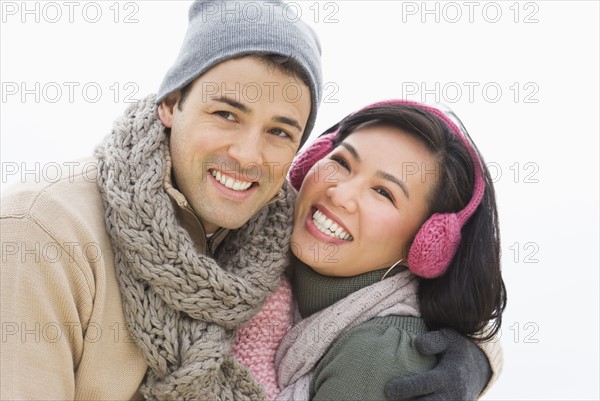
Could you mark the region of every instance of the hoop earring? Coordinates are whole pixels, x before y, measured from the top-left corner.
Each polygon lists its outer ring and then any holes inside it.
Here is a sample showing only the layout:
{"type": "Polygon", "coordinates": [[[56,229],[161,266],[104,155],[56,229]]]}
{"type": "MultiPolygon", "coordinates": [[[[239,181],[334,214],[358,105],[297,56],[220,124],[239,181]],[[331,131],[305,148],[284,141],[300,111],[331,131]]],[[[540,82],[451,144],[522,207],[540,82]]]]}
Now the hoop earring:
{"type": "Polygon", "coordinates": [[[383,276],[380,281],[383,281],[390,272],[398,265],[404,261],[404,258],[402,258],[396,262],[387,270],[383,276]]]}

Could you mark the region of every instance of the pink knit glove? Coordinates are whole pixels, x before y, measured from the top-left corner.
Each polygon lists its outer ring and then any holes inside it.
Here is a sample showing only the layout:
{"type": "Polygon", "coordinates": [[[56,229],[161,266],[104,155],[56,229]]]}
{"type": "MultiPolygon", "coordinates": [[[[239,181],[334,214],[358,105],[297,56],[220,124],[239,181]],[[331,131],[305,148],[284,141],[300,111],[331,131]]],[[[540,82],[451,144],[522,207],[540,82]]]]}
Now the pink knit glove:
{"type": "Polygon", "coordinates": [[[279,394],[280,390],[277,385],[277,378],[275,366],[275,354],[282,339],[293,324],[293,301],[291,288],[288,279],[282,274],[279,286],[273,294],[268,297],[260,311],[242,328],[238,332],[231,352],[241,364],[250,370],[255,380],[264,387],[269,400],[273,400],[279,394]]]}

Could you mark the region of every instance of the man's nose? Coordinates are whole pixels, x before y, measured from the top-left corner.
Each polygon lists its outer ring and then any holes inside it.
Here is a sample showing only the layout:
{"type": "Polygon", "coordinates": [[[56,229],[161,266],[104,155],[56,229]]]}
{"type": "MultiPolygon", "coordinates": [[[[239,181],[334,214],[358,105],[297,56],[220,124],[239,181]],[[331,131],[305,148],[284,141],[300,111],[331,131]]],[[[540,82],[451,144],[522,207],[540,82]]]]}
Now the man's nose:
{"type": "Polygon", "coordinates": [[[228,151],[230,157],[240,164],[242,170],[254,166],[263,164],[264,139],[261,130],[257,128],[249,128],[236,135],[229,146],[228,151]]]}

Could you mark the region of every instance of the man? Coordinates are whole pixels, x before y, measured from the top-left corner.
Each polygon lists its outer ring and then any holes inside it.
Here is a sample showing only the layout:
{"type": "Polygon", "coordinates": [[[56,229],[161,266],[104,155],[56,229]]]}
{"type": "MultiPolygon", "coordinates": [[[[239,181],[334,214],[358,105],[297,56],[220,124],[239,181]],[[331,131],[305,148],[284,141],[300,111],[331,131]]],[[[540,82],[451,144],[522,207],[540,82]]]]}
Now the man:
{"type": "MultiPolygon", "coordinates": [[[[79,170],[66,172],[62,180],[52,183],[27,183],[14,189],[2,201],[2,399],[212,399],[239,400],[264,398],[264,391],[228,352],[237,327],[248,321],[258,310],[265,297],[276,288],[281,271],[287,263],[293,203],[284,178],[295,153],[311,133],[321,95],[320,44],[311,29],[282,12],[281,2],[254,3],[261,8],[261,19],[245,20],[235,3],[196,1],[189,11],[190,24],[179,57],[165,77],[156,97],[151,96],[130,107],[89,161],[81,162],[79,170]]],[[[454,339],[453,349],[469,350],[472,360],[450,359],[462,367],[483,366],[474,386],[477,394],[488,380],[489,368],[483,354],[464,339],[454,339]]],[[[391,384],[391,395],[403,397],[402,387],[391,384]]],[[[417,375],[408,385],[421,386],[417,375]]],[[[425,393],[436,390],[430,384],[425,393]]],[[[467,393],[451,393],[456,398],[467,393]]]]}

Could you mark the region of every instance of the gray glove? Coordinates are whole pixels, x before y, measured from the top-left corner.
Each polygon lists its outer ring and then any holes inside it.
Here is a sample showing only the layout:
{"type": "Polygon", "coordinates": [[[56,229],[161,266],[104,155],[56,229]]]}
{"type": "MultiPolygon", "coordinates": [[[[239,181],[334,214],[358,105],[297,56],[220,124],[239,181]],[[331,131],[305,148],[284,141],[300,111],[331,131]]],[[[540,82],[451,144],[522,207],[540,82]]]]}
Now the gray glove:
{"type": "Polygon", "coordinates": [[[388,401],[396,401],[419,396],[418,400],[424,401],[451,400],[476,400],[487,384],[491,376],[491,370],[487,357],[479,347],[468,338],[449,328],[443,329],[426,333],[418,337],[415,342],[418,351],[425,355],[438,355],[438,363],[436,367],[425,373],[409,376],[396,377],[387,382],[385,386],[385,394],[388,401]]]}

